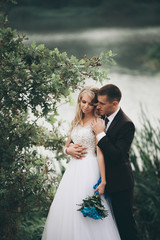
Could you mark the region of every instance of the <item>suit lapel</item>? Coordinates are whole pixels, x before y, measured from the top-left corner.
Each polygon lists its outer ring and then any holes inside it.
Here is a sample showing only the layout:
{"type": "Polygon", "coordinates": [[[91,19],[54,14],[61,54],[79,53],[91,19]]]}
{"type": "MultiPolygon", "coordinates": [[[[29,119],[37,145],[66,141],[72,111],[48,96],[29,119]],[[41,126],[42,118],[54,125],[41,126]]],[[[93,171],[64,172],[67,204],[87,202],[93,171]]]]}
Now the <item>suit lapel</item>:
{"type": "Polygon", "coordinates": [[[121,108],[111,123],[107,131],[108,134],[112,129],[114,127],[115,127],[116,124],[118,124],[120,118],[122,117],[123,111],[122,112],[121,108]]]}

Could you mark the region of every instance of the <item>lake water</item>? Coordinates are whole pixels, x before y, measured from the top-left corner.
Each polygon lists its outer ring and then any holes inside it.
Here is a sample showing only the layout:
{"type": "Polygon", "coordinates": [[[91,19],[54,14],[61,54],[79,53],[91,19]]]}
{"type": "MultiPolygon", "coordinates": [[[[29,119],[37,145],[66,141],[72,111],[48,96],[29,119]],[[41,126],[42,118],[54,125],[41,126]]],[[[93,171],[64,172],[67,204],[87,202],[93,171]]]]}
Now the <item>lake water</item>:
{"type": "MultiPolygon", "coordinates": [[[[160,74],[152,74],[148,72],[141,71],[141,63],[140,59],[145,52],[147,48],[153,44],[158,43],[160,38],[160,27],[149,27],[147,28],[135,28],[131,29],[127,28],[115,28],[89,29],[81,32],[45,33],[26,33],[29,38],[28,44],[34,40],[38,43],[45,43],[45,45],[51,49],[57,47],[61,51],[66,51],[69,56],[73,54],[77,57],[80,58],[86,54],[88,56],[86,57],[97,56],[103,51],[104,52],[111,50],[117,54],[116,60],[118,64],[117,67],[112,67],[109,75],[110,79],[109,81],[104,80],[103,84],[112,83],[117,85],[122,90],[122,99],[120,105],[125,112],[134,122],[137,127],[140,127],[140,122],[139,120],[141,113],[140,103],[146,111],[147,116],[149,117],[153,125],[156,125],[156,119],[160,119],[160,112],[159,108],[160,104],[160,74]]],[[[64,125],[67,131],[70,122],[74,116],[75,106],[71,106],[68,104],[59,107],[60,118],[65,116],[66,123],[64,125]]],[[[98,83],[96,83],[90,79],[86,79],[86,85],[91,85],[102,86],[98,83]]],[[[73,98],[76,102],[78,92],[73,93],[73,98]]]]}

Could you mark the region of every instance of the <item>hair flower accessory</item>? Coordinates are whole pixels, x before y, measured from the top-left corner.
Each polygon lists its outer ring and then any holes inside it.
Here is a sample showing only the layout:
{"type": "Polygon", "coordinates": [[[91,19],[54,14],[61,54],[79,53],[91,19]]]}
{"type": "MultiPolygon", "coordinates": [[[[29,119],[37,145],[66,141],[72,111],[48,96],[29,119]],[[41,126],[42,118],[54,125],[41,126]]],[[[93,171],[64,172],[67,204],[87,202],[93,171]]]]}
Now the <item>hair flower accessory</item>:
{"type": "MultiPolygon", "coordinates": [[[[81,211],[84,217],[88,217],[87,216],[96,220],[101,219],[102,219],[108,216],[108,210],[105,209],[103,204],[102,203],[103,200],[101,198],[98,191],[96,191],[93,196],[89,196],[81,201],[84,201],[80,204],[76,204],[82,207],[76,211],[81,211]]],[[[97,187],[101,182],[101,178],[100,178],[97,183],[93,186],[94,189],[98,188],[97,187]]]]}

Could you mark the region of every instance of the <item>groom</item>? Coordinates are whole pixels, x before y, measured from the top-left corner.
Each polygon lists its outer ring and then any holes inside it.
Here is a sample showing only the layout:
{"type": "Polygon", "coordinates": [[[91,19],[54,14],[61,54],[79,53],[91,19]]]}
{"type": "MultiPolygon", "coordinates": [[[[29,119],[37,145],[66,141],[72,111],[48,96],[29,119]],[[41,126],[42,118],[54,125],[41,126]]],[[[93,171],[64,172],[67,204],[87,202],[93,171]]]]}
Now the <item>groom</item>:
{"type": "Polygon", "coordinates": [[[110,196],[114,214],[119,231],[121,240],[138,240],[136,225],[133,216],[132,212],[133,200],[133,193],[134,181],[131,166],[129,160],[129,152],[132,141],[134,136],[135,128],[133,123],[124,113],[119,106],[119,103],[121,99],[121,93],[120,89],[116,86],[112,84],[108,84],[100,88],[98,95],[98,104],[97,108],[99,111],[100,115],[104,117],[106,124],[106,128],[105,130],[101,122],[102,121],[95,120],[92,124],[92,130],[94,131],[98,141],[98,145],[104,155],[106,170],[106,181],[107,183],[105,193],[110,196]]]}

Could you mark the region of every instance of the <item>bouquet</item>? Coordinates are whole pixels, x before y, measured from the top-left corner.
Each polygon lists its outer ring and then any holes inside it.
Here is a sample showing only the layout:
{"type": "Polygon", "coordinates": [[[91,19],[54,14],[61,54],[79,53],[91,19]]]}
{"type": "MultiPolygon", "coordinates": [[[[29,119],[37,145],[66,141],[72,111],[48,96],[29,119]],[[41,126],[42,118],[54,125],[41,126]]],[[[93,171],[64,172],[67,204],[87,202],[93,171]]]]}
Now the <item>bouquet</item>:
{"type": "MultiPolygon", "coordinates": [[[[82,207],[76,211],[81,211],[84,217],[88,217],[87,216],[96,220],[101,219],[102,219],[108,216],[108,210],[105,210],[104,205],[103,207],[102,201],[103,201],[99,195],[99,193],[100,192],[96,191],[93,196],[90,196],[82,200],[84,201],[80,204],[76,204],[82,207]]],[[[95,190],[101,182],[101,177],[96,184],[93,187],[95,190]]]]}

